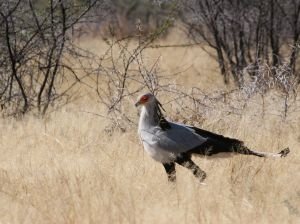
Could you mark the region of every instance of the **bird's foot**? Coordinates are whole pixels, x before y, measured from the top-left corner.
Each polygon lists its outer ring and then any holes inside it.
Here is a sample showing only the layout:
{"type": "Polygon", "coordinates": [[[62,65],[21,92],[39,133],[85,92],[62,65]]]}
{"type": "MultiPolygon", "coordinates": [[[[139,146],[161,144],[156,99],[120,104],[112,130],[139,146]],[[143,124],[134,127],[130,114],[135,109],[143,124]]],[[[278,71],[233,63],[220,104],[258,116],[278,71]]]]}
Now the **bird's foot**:
{"type": "Polygon", "coordinates": [[[198,172],[194,175],[199,179],[200,183],[204,183],[203,182],[206,178],[207,176],[205,172],[201,170],[201,172],[199,169],[198,172]]]}
{"type": "Polygon", "coordinates": [[[173,183],[177,182],[176,181],[176,175],[170,174],[172,175],[168,175],[168,182],[173,183]]]}

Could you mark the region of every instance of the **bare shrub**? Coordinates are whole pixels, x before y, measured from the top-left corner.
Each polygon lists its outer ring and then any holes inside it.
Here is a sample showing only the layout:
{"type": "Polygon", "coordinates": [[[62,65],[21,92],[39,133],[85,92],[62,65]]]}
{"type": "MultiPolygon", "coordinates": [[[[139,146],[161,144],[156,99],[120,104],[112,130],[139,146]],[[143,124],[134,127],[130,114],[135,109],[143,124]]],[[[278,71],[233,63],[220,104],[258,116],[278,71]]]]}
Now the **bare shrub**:
{"type": "Polygon", "coordinates": [[[172,25],[172,17],[168,17],[160,27],[146,36],[142,32],[142,24],[136,27],[136,31],[135,34],[125,38],[119,38],[112,33],[113,38],[105,39],[108,47],[102,56],[93,55],[94,59],[93,64],[90,69],[91,79],[95,82],[91,87],[97,94],[100,103],[106,107],[108,115],[100,115],[105,117],[112,121],[112,127],[117,127],[124,131],[127,123],[132,124],[136,122],[128,114],[124,105],[133,104],[136,94],[142,91],[149,91],[155,93],[163,89],[167,88],[168,84],[164,86],[163,83],[164,78],[160,73],[159,69],[160,57],[156,58],[154,61],[149,59],[149,58],[145,52],[150,45],[158,38],[165,33],[168,28],[172,25]]]}
{"type": "Polygon", "coordinates": [[[298,88],[299,84],[299,76],[296,76],[289,62],[286,62],[279,65],[270,67],[267,63],[263,63],[259,61],[255,64],[250,65],[243,70],[243,76],[246,77],[250,75],[247,81],[244,82],[242,89],[246,94],[248,99],[255,94],[259,94],[263,97],[269,91],[275,88],[284,100],[284,117],[286,117],[288,110],[290,98],[291,98],[295,101],[297,97],[298,88]]]}
{"type": "MultiPolygon", "coordinates": [[[[102,69],[102,76],[98,75],[97,90],[100,102],[107,106],[109,118],[113,121],[110,128],[119,128],[124,132],[129,125],[136,125],[136,121],[132,114],[128,113],[128,107],[132,107],[137,95],[141,93],[149,91],[163,98],[163,102],[164,106],[169,108],[167,115],[171,115],[173,120],[198,126],[202,126],[203,122],[210,120],[214,117],[222,118],[229,115],[233,119],[240,119],[249,107],[257,107],[257,105],[252,105],[250,101],[258,95],[262,97],[262,101],[261,110],[252,108],[253,116],[259,116],[263,118],[266,114],[265,108],[273,103],[283,101],[283,108],[277,108],[278,116],[284,119],[287,117],[289,107],[297,97],[298,78],[294,76],[294,74],[288,62],[279,66],[269,67],[268,64],[258,63],[245,68],[243,76],[246,77],[242,87],[226,91],[216,91],[209,94],[196,87],[189,89],[172,82],[176,74],[164,74],[160,68],[161,58],[150,58],[146,56],[147,46],[141,47],[139,42],[132,43],[132,40],[127,39],[119,42],[111,43],[110,53],[106,56],[114,61],[110,67],[106,67],[104,71],[102,69]],[[276,92],[272,99],[264,100],[264,96],[271,92],[276,92]],[[139,51],[136,49],[144,49],[139,51]]],[[[218,120],[214,122],[226,122],[218,120]]]]}
{"type": "Polygon", "coordinates": [[[219,64],[220,72],[227,84],[232,77],[237,86],[241,87],[244,81],[243,70],[249,65],[261,63],[266,64],[270,67],[281,67],[288,63],[292,73],[299,76],[299,72],[296,65],[299,58],[300,24],[299,18],[300,12],[300,2],[295,0],[279,1],[274,0],[266,1],[261,0],[249,1],[231,1],[227,0],[223,1],[215,0],[194,0],[190,1],[181,1],[180,16],[182,20],[186,25],[188,34],[197,43],[206,43],[216,52],[216,59],[219,64]],[[285,55],[290,55],[287,59],[285,55]]]}
{"type": "Polygon", "coordinates": [[[86,55],[75,46],[72,40],[72,28],[96,5],[102,2],[95,0],[81,4],[70,1],[52,0],[40,6],[36,1],[13,0],[0,3],[0,88],[0,102],[3,113],[7,115],[14,115],[23,114],[37,107],[39,114],[45,114],[50,104],[60,101],[62,104],[68,101],[67,92],[78,80],[76,69],[72,68],[67,60],[74,62],[86,56],[86,55]],[[58,86],[68,84],[65,90],[58,90],[58,86]]]}
{"type": "Polygon", "coordinates": [[[248,65],[243,71],[245,77],[250,74],[250,76],[241,88],[250,96],[257,93],[262,94],[266,93],[268,90],[276,88],[277,89],[285,94],[289,94],[293,93],[296,94],[296,91],[299,80],[298,76],[295,76],[289,63],[284,63],[278,66],[273,66],[271,67],[267,64],[259,61],[255,64],[248,65]]]}

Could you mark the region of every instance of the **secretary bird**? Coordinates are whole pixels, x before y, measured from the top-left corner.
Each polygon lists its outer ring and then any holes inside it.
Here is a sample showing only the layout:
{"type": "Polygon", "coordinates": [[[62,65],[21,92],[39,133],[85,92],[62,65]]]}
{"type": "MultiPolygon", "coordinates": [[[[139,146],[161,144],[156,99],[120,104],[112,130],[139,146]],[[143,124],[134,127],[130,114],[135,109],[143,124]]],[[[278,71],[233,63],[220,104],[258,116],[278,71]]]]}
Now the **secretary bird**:
{"type": "Polygon", "coordinates": [[[142,106],[138,128],[138,133],[146,152],[155,160],[163,164],[168,177],[168,180],[172,182],[176,181],[176,176],[175,163],[187,168],[192,171],[193,175],[198,178],[202,182],[206,177],[206,173],[202,170],[191,160],[192,154],[195,154],[209,156],[220,153],[227,153],[231,152],[262,157],[285,157],[290,151],[288,147],[277,153],[259,152],[251,150],[245,146],[243,142],[239,140],[222,136],[199,128],[182,124],[171,122],[165,119],[162,112],[162,105],[153,94],[147,93],[139,97],[135,107],[142,106]]]}

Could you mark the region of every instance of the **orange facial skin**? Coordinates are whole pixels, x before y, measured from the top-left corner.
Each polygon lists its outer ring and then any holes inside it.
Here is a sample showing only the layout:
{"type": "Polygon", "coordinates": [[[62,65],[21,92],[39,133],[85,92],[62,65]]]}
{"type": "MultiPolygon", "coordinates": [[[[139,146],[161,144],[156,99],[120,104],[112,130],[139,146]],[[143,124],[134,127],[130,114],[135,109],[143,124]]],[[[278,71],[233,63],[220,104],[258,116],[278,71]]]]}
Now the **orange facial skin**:
{"type": "Polygon", "coordinates": [[[135,105],[136,107],[140,105],[144,104],[148,101],[149,97],[148,95],[145,95],[141,96],[137,103],[135,105]]]}

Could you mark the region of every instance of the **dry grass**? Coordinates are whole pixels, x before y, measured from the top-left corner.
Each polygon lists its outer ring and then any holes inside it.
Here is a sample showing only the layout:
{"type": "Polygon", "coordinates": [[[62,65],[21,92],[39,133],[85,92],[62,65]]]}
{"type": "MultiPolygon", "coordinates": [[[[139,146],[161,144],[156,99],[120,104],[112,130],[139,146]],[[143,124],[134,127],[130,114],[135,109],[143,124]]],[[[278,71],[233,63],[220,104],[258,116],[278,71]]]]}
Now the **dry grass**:
{"type": "MultiPolygon", "coordinates": [[[[290,113],[284,122],[279,116],[252,116],[257,108],[251,106],[238,118],[230,115],[226,116],[218,111],[203,122],[203,127],[231,136],[243,139],[251,147],[267,151],[277,151],[286,146],[291,147],[291,154],[286,158],[276,160],[237,155],[233,157],[219,159],[195,158],[196,163],[209,174],[205,186],[199,185],[196,179],[185,169],[178,167],[178,183],[174,185],[168,183],[162,166],[155,162],[144,153],[137,137],[135,127],[123,133],[117,131],[112,133],[105,131],[108,121],[104,118],[82,112],[83,110],[102,113],[103,109],[92,96],[85,95],[77,101],[51,114],[45,120],[32,117],[17,121],[12,119],[0,120],[1,129],[0,142],[0,223],[300,223],[300,153],[299,148],[300,132],[298,112],[290,113]]],[[[223,85],[216,75],[215,65],[209,66],[211,60],[204,54],[200,57],[196,48],[188,50],[176,49],[176,57],[169,59],[167,55],[173,53],[171,49],[150,53],[165,56],[165,71],[174,71],[182,63],[190,63],[191,68],[175,81],[189,86],[197,82],[197,86],[208,91],[223,85]],[[210,72],[212,76],[205,76],[205,72],[210,72]]],[[[253,99],[252,105],[261,105],[260,98],[253,99]]],[[[129,113],[137,114],[133,106],[129,113]]],[[[279,103],[273,106],[269,111],[275,110],[279,103]]],[[[89,40],[89,44],[96,43],[89,40]]],[[[175,115],[170,113],[170,118],[175,115]]]]}

